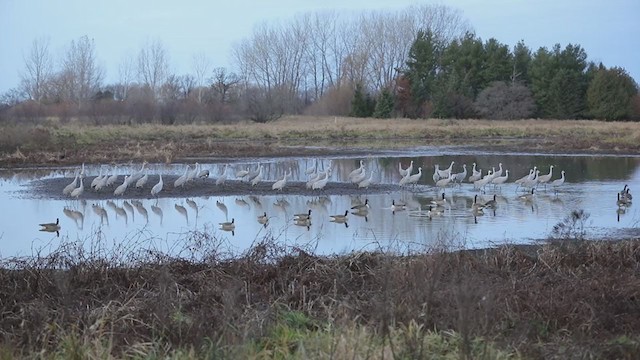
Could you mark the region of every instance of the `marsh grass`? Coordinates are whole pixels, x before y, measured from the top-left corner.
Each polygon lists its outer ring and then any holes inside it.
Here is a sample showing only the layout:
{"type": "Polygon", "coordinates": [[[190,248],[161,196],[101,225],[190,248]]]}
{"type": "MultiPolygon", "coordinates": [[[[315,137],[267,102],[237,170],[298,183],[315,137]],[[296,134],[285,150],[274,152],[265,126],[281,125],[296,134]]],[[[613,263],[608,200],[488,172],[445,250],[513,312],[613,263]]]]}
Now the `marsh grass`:
{"type": "Polygon", "coordinates": [[[172,161],[185,156],[241,156],[251,154],[277,155],[292,153],[284,146],[295,145],[322,145],[352,148],[390,148],[415,145],[448,145],[513,146],[516,140],[520,149],[575,151],[638,151],[640,147],[640,124],[631,122],[606,122],[582,120],[525,120],[515,121],[455,120],[365,119],[342,117],[289,116],[266,124],[245,122],[215,125],[182,125],[168,126],[153,124],[92,126],[74,122],[62,124],[51,119],[42,124],[2,125],[0,135],[2,161],[8,163],[23,162],[39,164],[54,162],[66,163],[119,161],[126,160],[172,161]]]}
{"type": "Polygon", "coordinates": [[[1,356],[5,358],[186,358],[394,358],[469,358],[480,359],[521,358],[602,358],[632,358],[640,349],[640,307],[638,300],[640,256],[640,244],[636,241],[607,242],[563,241],[532,247],[502,246],[491,250],[451,251],[446,238],[438,249],[405,252],[403,256],[389,249],[329,256],[315,256],[310,248],[284,246],[269,234],[239,255],[221,251],[226,241],[208,233],[192,232],[167,253],[152,247],[137,251],[125,244],[108,251],[101,245],[82,242],[65,242],[45,256],[3,259],[0,265],[1,356]]]}

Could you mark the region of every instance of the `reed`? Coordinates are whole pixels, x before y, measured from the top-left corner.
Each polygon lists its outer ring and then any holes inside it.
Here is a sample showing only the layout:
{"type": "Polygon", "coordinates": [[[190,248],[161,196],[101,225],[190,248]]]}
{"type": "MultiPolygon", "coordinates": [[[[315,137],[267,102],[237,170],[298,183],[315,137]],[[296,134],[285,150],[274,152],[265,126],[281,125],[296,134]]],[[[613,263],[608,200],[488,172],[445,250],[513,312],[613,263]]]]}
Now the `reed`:
{"type": "Polygon", "coordinates": [[[99,233],[81,243],[67,240],[47,254],[24,258],[3,259],[0,265],[0,302],[2,339],[0,353],[3,357],[86,358],[192,358],[215,357],[252,358],[541,358],[562,358],[568,353],[577,358],[633,358],[640,349],[640,319],[636,299],[640,281],[636,275],[640,262],[640,243],[636,241],[579,241],[561,238],[540,246],[503,246],[488,250],[453,251],[445,245],[428,251],[400,251],[391,248],[329,256],[314,255],[310,247],[285,246],[269,233],[240,255],[224,252],[225,240],[205,232],[189,232],[166,253],[148,245],[143,234],[113,249],[105,249],[99,233]]]}

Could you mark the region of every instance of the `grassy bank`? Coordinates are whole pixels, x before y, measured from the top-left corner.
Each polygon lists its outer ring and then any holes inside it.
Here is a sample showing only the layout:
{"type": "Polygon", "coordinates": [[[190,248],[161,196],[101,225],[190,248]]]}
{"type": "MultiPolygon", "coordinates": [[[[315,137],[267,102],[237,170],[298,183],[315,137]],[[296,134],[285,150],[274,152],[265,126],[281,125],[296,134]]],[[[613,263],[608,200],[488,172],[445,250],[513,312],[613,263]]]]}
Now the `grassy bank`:
{"type": "MultiPolygon", "coordinates": [[[[354,148],[394,148],[399,146],[468,144],[481,146],[526,149],[541,151],[636,152],[640,150],[640,123],[618,122],[527,120],[522,121],[371,119],[297,116],[284,118],[267,124],[245,123],[222,125],[179,125],[89,126],[76,123],[60,124],[54,119],[39,125],[7,125],[0,127],[0,164],[31,164],[127,161],[150,161],[171,162],[186,156],[242,156],[260,154],[276,156],[291,154],[290,145],[322,145],[354,148]]],[[[301,154],[322,154],[328,150],[309,150],[301,154]]]]}
{"type": "Polygon", "coordinates": [[[476,359],[523,358],[634,358],[640,349],[640,282],[637,273],[640,263],[640,243],[636,241],[610,242],[558,242],[537,247],[506,246],[487,251],[433,252],[400,256],[382,252],[368,252],[326,257],[316,256],[298,248],[284,248],[271,241],[260,242],[240,257],[226,258],[217,253],[215,244],[205,236],[198,239],[210,250],[199,260],[184,260],[151,253],[123,259],[90,254],[69,245],[44,258],[4,260],[0,272],[0,303],[2,340],[0,354],[3,358],[26,357],[51,358],[217,358],[375,358],[472,358],[476,359]]]}

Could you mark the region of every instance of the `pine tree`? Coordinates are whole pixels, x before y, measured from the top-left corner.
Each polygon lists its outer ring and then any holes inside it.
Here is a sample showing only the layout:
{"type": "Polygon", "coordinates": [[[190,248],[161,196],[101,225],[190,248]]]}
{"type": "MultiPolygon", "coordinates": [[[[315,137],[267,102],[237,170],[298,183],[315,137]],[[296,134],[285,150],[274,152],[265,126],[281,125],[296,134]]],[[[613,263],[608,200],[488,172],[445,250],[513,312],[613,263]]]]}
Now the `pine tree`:
{"type": "Polygon", "coordinates": [[[374,112],[372,117],[379,118],[390,118],[392,114],[394,106],[394,100],[393,96],[388,89],[384,89],[381,93],[376,103],[374,112]]]}
{"type": "Polygon", "coordinates": [[[638,92],[638,87],[634,80],[621,68],[615,67],[611,69],[601,69],[597,71],[589,85],[587,92],[587,99],[590,115],[598,119],[611,120],[619,120],[629,118],[632,112],[632,99],[638,92]]]}

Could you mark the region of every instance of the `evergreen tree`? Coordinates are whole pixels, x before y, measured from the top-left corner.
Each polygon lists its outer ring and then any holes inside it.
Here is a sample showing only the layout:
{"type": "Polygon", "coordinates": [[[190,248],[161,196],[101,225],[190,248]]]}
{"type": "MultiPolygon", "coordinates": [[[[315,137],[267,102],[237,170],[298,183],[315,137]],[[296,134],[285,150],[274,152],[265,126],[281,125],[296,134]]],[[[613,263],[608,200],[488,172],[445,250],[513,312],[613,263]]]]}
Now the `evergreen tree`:
{"type": "Polygon", "coordinates": [[[551,52],[543,47],[537,51],[530,64],[529,73],[531,81],[531,87],[541,116],[549,118],[564,119],[582,117],[586,112],[586,102],[587,76],[585,69],[587,65],[586,60],[587,54],[580,46],[569,44],[562,51],[559,44],[556,44],[551,52]]]}
{"type": "Polygon", "coordinates": [[[531,52],[529,48],[523,43],[525,42],[521,40],[514,46],[512,58],[512,68],[511,79],[512,83],[519,82],[523,84],[528,85],[530,82],[528,71],[529,66],[531,62],[531,52]]]}
{"type": "Polygon", "coordinates": [[[387,89],[383,89],[377,101],[375,106],[375,110],[372,117],[379,118],[390,118],[392,114],[394,106],[394,99],[392,93],[387,89]]]}
{"type": "Polygon", "coordinates": [[[355,89],[353,98],[351,104],[351,109],[350,116],[355,117],[371,117],[375,108],[375,101],[368,93],[364,94],[362,86],[358,84],[355,89]]]}
{"type": "Polygon", "coordinates": [[[638,92],[638,87],[634,80],[621,68],[614,67],[610,69],[601,69],[597,71],[589,85],[587,93],[587,99],[590,115],[598,119],[611,120],[619,120],[629,118],[632,112],[632,99],[638,92]]]}
{"type": "Polygon", "coordinates": [[[427,115],[422,112],[424,103],[432,99],[435,86],[436,75],[440,67],[441,46],[431,31],[419,31],[408,53],[407,68],[403,75],[409,80],[410,86],[409,92],[411,95],[411,108],[406,115],[413,118],[427,115]]]}
{"type": "Polygon", "coordinates": [[[493,82],[500,81],[506,81],[510,80],[512,73],[512,54],[510,53],[509,46],[502,44],[495,39],[492,38],[484,43],[484,63],[481,69],[482,81],[479,85],[478,92],[485,88],[493,82]]]}

